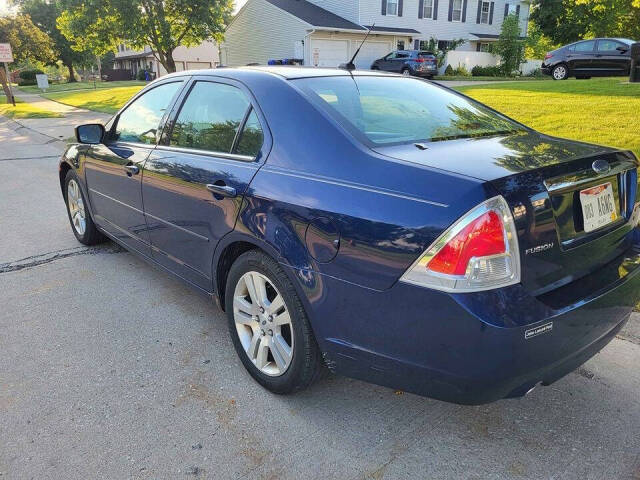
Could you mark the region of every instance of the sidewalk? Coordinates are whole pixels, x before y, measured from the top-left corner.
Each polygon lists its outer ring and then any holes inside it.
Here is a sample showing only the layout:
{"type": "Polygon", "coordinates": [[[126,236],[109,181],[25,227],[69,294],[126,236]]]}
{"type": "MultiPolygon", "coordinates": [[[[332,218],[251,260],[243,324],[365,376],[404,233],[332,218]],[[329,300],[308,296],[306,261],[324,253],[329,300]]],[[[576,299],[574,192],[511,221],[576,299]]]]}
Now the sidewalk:
{"type": "Polygon", "coordinates": [[[88,123],[105,123],[110,119],[112,115],[78,108],[62,104],[48,99],[32,93],[26,93],[16,90],[15,95],[24,102],[33,104],[41,109],[62,114],[63,118],[45,118],[17,119],[12,120],[24,127],[53,139],[66,141],[66,140],[75,136],[74,129],[77,125],[88,123]]]}

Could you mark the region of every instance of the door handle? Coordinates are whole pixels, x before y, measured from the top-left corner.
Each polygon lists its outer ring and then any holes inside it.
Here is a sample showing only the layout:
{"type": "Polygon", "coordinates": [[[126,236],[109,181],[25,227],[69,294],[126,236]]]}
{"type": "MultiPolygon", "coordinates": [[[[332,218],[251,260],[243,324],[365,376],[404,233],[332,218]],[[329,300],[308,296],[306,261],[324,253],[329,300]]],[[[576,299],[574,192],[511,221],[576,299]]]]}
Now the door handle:
{"type": "Polygon", "coordinates": [[[232,198],[237,196],[236,188],[225,185],[207,184],[206,187],[208,190],[216,195],[219,195],[224,197],[228,197],[232,198]]]}
{"type": "Polygon", "coordinates": [[[138,174],[139,172],[139,167],[135,165],[126,165],[125,164],[124,169],[127,173],[129,176],[138,174]]]}

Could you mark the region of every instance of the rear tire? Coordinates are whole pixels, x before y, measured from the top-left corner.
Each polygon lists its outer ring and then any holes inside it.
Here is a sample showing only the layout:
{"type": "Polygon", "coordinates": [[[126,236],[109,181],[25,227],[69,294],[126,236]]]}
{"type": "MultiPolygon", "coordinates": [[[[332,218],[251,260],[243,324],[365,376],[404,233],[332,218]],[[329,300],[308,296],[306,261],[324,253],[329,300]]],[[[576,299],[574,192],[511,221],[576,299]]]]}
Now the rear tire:
{"type": "Polygon", "coordinates": [[[71,227],[74,234],[78,241],[89,246],[105,242],[108,239],[97,229],[89,211],[87,202],[82,191],[78,177],[74,170],[69,170],[65,176],[63,194],[71,227]]]}
{"type": "Polygon", "coordinates": [[[411,76],[411,72],[409,68],[404,68],[402,71],[402,75],[407,77],[411,76]]]}
{"type": "Polygon", "coordinates": [[[229,271],[225,295],[225,304],[230,334],[237,353],[244,366],[254,379],[266,389],[278,394],[289,394],[306,388],[318,378],[324,369],[321,354],[305,311],[292,283],[279,265],[267,255],[257,250],[251,250],[238,257],[229,271]]]}
{"type": "Polygon", "coordinates": [[[569,76],[569,71],[568,67],[564,64],[561,64],[554,66],[551,72],[553,80],[566,80],[569,76]]]}

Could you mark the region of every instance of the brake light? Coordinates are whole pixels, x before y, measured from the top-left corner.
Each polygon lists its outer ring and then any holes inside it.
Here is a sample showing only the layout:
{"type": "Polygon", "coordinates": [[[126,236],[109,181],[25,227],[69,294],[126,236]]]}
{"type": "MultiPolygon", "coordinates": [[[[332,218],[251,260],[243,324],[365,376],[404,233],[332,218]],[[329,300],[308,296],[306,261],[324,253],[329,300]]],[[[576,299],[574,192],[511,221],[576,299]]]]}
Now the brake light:
{"type": "Polygon", "coordinates": [[[550,59],[553,55],[551,53],[547,53],[544,58],[544,60],[550,59]]]}
{"type": "Polygon", "coordinates": [[[420,57],[419,57],[414,60],[418,63],[424,63],[425,61],[425,59],[420,57]]]}
{"type": "Polygon", "coordinates": [[[474,257],[487,257],[493,255],[504,254],[506,250],[503,225],[496,211],[489,211],[472,221],[466,226],[441,249],[428,263],[427,268],[435,272],[452,275],[465,275],[470,260],[474,257]]]}
{"type": "Polygon", "coordinates": [[[511,212],[503,197],[497,196],[483,203],[466,214],[442,234],[412,266],[402,277],[401,281],[450,292],[467,292],[487,290],[514,284],[520,282],[520,259],[515,226],[511,212]]]}

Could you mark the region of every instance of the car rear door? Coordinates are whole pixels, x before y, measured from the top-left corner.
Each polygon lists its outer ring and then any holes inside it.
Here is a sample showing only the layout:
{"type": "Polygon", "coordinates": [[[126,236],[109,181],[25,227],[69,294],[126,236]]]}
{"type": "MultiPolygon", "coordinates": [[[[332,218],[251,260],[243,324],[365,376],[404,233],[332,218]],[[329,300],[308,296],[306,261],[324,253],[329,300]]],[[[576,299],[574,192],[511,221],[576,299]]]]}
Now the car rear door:
{"type": "Polygon", "coordinates": [[[629,47],[623,43],[610,39],[599,39],[597,43],[593,69],[599,72],[598,75],[607,75],[622,76],[628,73],[630,66],[630,62],[629,47]],[[617,49],[622,47],[622,51],[617,49]]]}
{"type": "Polygon", "coordinates": [[[212,289],[212,264],[214,251],[219,240],[234,228],[244,194],[253,177],[265,159],[271,144],[265,121],[251,93],[240,83],[219,77],[203,76],[193,78],[176,104],[161,142],[149,157],[145,165],[142,187],[142,194],[154,260],[188,281],[207,291],[212,289]]]}
{"type": "Polygon", "coordinates": [[[184,85],[184,78],[176,78],[160,83],[136,97],[120,112],[108,126],[104,144],[93,145],[87,152],[84,163],[85,174],[93,216],[98,225],[126,246],[146,255],[151,255],[141,193],[141,175],[146,159],[155,146],[164,118],[171,106],[173,100],[184,85]]]}
{"type": "Polygon", "coordinates": [[[595,40],[589,40],[585,41],[579,42],[568,48],[567,59],[570,70],[574,75],[592,75],[592,70],[595,53],[595,40]]]}

